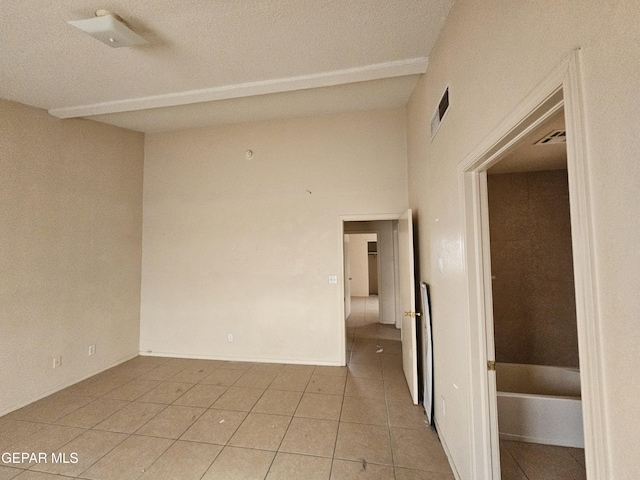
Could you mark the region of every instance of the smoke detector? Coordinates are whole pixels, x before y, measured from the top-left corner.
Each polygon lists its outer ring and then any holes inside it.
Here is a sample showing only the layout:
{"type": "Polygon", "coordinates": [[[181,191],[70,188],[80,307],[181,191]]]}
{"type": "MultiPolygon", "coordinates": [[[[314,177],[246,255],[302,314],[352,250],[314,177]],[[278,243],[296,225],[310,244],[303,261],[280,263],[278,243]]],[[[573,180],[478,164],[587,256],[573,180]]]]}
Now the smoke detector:
{"type": "Polygon", "coordinates": [[[94,18],[74,21],[68,21],[67,23],[83,31],[103,43],[114,48],[147,44],[146,40],[133,31],[127,26],[122,18],[115,14],[105,10],[97,10],[94,18]]]}

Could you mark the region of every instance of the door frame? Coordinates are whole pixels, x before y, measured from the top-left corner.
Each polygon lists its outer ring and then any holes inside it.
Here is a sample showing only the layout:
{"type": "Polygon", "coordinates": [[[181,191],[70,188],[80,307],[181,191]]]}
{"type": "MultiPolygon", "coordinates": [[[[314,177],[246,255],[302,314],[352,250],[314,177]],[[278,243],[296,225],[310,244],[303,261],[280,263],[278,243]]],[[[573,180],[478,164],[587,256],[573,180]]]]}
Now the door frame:
{"type": "Polygon", "coordinates": [[[495,373],[488,370],[487,361],[495,359],[491,290],[486,177],[486,171],[514,147],[522,137],[559,109],[564,108],[567,136],[567,163],[570,203],[576,306],[585,446],[586,471],[590,480],[609,478],[608,453],[605,418],[601,358],[601,349],[592,230],[592,220],[582,86],[580,68],[580,50],[575,50],[457,167],[463,213],[464,250],[467,285],[468,318],[471,384],[469,401],[472,411],[471,442],[473,478],[499,479],[500,466],[495,373]]]}
{"type": "MultiPolygon", "coordinates": [[[[398,220],[404,212],[400,213],[394,214],[365,214],[343,215],[339,216],[341,239],[344,239],[344,234],[350,234],[345,232],[345,222],[385,221],[389,221],[398,220]]],[[[346,365],[346,320],[345,309],[342,307],[341,338],[342,345],[341,362],[342,365],[346,365]]],[[[341,290],[341,294],[344,298],[345,292],[345,282],[349,280],[344,278],[344,266],[345,262],[344,241],[341,240],[341,252],[342,272],[340,286],[341,290]]],[[[396,286],[396,304],[397,302],[397,283],[396,286]]],[[[380,275],[380,269],[379,267],[378,275],[380,275]]],[[[395,254],[393,258],[397,258],[395,254]]],[[[394,243],[396,242],[394,238],[394,243]]]]}

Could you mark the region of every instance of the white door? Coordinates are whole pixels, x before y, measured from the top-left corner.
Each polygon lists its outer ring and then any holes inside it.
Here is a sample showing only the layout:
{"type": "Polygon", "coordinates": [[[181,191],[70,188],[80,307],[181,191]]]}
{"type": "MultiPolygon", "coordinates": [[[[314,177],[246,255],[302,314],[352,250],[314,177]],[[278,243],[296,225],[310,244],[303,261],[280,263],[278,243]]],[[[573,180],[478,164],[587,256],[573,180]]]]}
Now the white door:
{"type": "Polygon", "coordinates": [[[417,343],[417,325],[415,307],[415,287],[412,212],[410,208],[398,219],[398,232],[399,274],[400,296],[403,313],[401,324],[401,330],[403,369],[414,404],[418,404],[417,343]]]}

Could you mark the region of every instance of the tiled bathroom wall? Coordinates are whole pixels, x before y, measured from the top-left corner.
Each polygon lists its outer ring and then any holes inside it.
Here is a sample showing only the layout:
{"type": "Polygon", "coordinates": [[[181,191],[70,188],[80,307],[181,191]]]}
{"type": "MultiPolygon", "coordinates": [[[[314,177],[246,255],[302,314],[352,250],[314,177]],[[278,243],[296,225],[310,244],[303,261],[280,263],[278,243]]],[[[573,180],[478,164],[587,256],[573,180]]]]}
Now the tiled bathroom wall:
{"type": "Polygon", "coordinates": [[[491,247],[491,265],[493,280],[493,299],[496,360],[501,362],[578,367],[578,354],[568,187],[566,170],[545,171],[488,175],[488,188],[491,247]]]}

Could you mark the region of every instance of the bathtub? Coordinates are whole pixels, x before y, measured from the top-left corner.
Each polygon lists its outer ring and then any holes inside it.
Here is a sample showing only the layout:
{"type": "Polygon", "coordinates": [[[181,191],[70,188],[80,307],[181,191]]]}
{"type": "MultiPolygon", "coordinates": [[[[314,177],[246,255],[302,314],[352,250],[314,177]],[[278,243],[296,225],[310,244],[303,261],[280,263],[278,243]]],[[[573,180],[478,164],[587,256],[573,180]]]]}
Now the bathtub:
{"type": "Polygon", "coordinates": [[[571,447],[584,448],[584,443],[579,370],[561,367],[500,363],[496,363],[497,383],[497,404],[500,439],[571,447]]]}

